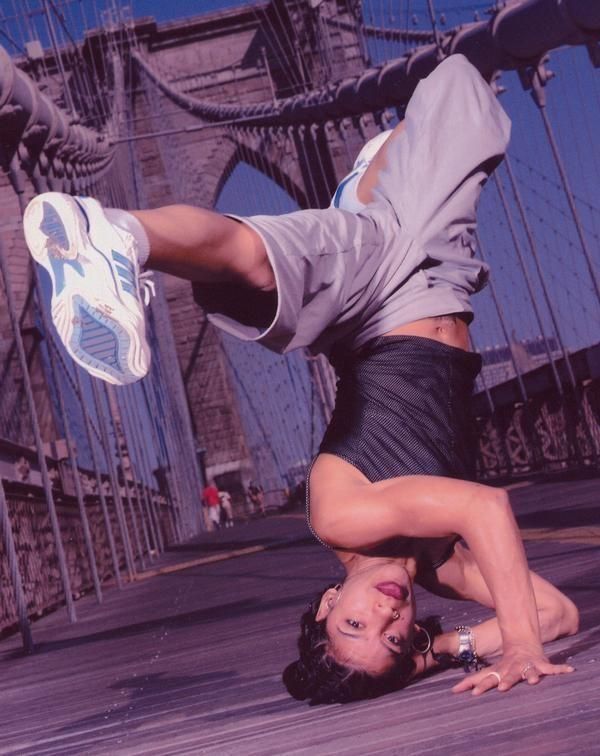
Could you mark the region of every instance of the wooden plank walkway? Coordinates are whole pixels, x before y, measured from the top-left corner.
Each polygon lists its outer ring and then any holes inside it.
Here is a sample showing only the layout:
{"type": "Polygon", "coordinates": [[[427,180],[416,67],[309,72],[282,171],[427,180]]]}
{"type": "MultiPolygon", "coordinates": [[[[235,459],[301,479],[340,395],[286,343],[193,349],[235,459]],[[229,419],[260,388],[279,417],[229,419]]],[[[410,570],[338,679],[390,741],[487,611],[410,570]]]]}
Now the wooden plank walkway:
{"type": "MultiPolygon", "coordinates": [[[[578,670],[568,677],[544,680],[535,689],[520,685],[508,694],[490,693],[478,699],[450,694],[449,688],[463,673],[451,670],[416,683],[407,690],[368,702],[312,708],[289,698],[280,681],[281,668],[293,657],[299,612],[319,588],[340,575],[335,558],[309,540],[302,513],[270,518],[202,537],[199,543],[174,549],[160,562],[173,570],[108,592],[101,608],[89,597],[77,603],[80,622],[68,627],[63,611],[43,619],[33,626],[39,652],[31,657],[20,657],[18,637],[0,644],[0,754],[210,754],[214,755],[349,754],[447,755],[462,754],[600,754],[600,479],[535,484],[514,489],[513,500],[526,536],[532,567],[561,587],[581,607],[581,634],[549,645],[551,657],[570,660],[578,670]],[[184,568],[184,564],[212,554],[262,545],[274,546],[283,541],[288,544],[236,558],[184,568]]],[[[441,613],[445,626],[482,619],[487,613],[470,605],[429,598],[419,602],[420,614],[441,613]]]]}

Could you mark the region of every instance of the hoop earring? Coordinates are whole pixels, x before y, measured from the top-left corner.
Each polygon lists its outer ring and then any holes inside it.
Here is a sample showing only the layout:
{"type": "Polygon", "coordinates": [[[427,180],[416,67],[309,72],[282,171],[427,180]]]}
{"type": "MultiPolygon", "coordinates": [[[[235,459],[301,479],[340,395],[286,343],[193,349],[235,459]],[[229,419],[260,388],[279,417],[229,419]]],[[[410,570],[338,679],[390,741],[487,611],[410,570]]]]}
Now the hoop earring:
{"type": "Polygon", "coordinates": [[[342,589],[342,584],[339,583],[334,586],[334,590],[339,591],[342,589]]]}
{"type": "Polygon", "coordinates": [[[430,634],[426,628],[416,625],[415,626],[417,629],[417,633],[413,639],[411,644],[413,651],[420,654],[424,656],[432,649],[432,639],[430,634]],[[416,642],[418,634],[424,634],[426,640],[425,644],[420,647],[418,642],[416,642]]]}

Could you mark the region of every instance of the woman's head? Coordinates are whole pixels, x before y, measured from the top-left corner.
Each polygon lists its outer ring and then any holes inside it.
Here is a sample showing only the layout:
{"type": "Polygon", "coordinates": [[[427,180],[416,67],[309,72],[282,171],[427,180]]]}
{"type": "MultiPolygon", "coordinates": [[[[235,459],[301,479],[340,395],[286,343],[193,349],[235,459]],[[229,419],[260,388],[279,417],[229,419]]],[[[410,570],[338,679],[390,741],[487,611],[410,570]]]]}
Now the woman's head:
{"type": "Polygon", "coordinates": [[[396,563],[376,564],[349,576],[342,586],[330,586],[315,600],[301,618],[301,633],[298,643],[300,658],[285,669],[283,680],[292,696],[301,700],[308,698],[311,704],[341,702],[375,697],[402,687],[408,680],[414,668],[411,649],[415,612],[411,581],[405,569],[396,563]]]}

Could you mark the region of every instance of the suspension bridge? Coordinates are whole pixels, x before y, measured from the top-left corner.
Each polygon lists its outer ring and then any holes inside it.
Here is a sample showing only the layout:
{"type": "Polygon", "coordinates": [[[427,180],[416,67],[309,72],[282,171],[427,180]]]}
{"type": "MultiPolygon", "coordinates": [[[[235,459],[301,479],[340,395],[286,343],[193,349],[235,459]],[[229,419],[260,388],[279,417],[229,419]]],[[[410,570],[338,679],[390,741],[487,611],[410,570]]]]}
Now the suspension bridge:
{"type": "MultiPolygon", "coordinates": [[[[600,698],[594,676],[599,517],[594,513],[600,445],[600,205],[596,189],[600,172],[600,7],[595,0],[512,0],[489,7],[485,3],[269,0],[249,2],[165,23],[109,0],[3,0],[0,4],[0,325],[0,570],[0,658],[5,661],[8,733],[0,753],[302,753],[418,753],[481,752],[483,743],[504,753],[594,751],[593,726],[600,698]],[[321,438],[335,399],[335,376],[324,358],[301,353],[278,356],[217,333],[194,302],[189,284],[160,274],[148,317],[153,359],[150,375],[135,385],[115,388],[90,378],[68,359],[49,321],[48,283],[30,263],[22,235],[22,209],[35,193],[51,190],[94,196],[110,207],[147,208],[183,202],[239,215],[284,213],[298,208],[325,207],[365,140],[398,122],[415,87],[447,54],[462,53],[490,80],[514,124],[509,156],[484,192],[479,211],[478,254],[492,265],[493,282],[477,299],[472,339],[484,362],[474,402],[478,435],[478,478],[517,486],[516,507],[529,534],[534,567],[574,594],[584,619],[583,640],[556,643],[554,652],[579,666],[575,680],[545,682],[543,692],[515,691],[501,701],[479,703],[474,717],[483,740],[473,743],[466,728],[453,726],[466,704],[447,700],[449,680],[426,679],[398,718],[397,702],[377,702],[354,723],[337,710],[332,743],[324,746],[325,725],[286,699],[276,677],[292,652],[297,610],[333,572],[333,564],[310,544],[299,512],[252,521],[244,492],[252,479],[262,484],[271,513],[292,502],[321,438]],[[249,520],[233,537],[205,532],[199,494],[208,478],[232,493],[237,520],[249,520]],[[398,727],[432,704],[442,710],[433,734],[425,718],[410,736],[398,727]],[[541,750],[534,734],[553,719],[556,750],[541,750]],[[359,734],[382,717],[387,721],[368,742],[359,734]],[[283,579],[269,600],[261,594],[279,573],[283,579]],[[489,726],[502,720],[504,736],[489,726]]],[[[431,608],[460,623],[463,616],[442,603],[431,608]]]]}

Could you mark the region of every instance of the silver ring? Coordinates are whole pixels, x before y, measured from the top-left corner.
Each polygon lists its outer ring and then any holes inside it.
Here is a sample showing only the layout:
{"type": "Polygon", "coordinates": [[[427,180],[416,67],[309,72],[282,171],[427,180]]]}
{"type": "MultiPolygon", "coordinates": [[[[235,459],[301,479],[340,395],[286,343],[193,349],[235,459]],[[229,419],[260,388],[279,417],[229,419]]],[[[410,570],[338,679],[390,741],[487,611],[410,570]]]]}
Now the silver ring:
{"type": "Polygon", "coordinates": [[[392,620],[395,621],[399,619],[400,615],[398,611],[397,610],[393,610],[392,615],[392,620]]]}
{"type": "Polygon", "coordinates": [[[494,676],[497,680],[499,685],[501,682],[501,677],[499,673],[495,671],[490,671],[487,676],[494,676]]]}
{"type": "Polygon", "coordinates": [[[521,676],[522,680],[526,680],[527,678],[527,673],[536,666],[533,662],[528,662],[523,668],[521,671],[521,676]]]}

